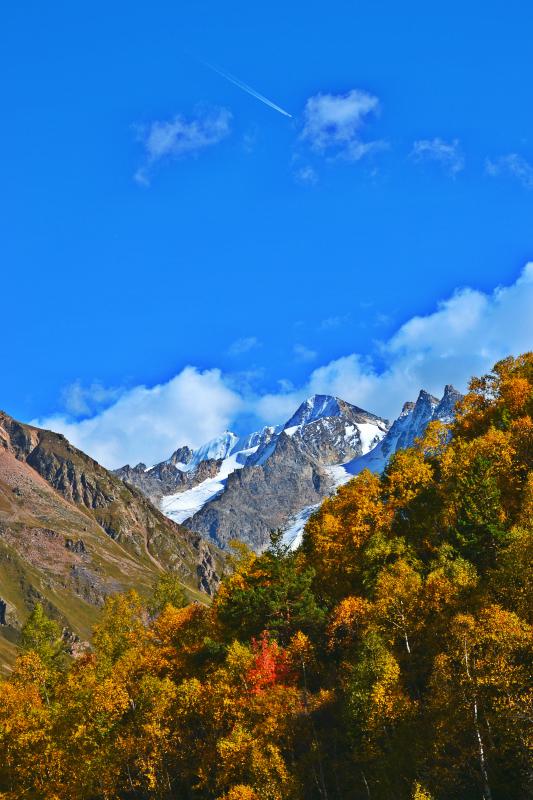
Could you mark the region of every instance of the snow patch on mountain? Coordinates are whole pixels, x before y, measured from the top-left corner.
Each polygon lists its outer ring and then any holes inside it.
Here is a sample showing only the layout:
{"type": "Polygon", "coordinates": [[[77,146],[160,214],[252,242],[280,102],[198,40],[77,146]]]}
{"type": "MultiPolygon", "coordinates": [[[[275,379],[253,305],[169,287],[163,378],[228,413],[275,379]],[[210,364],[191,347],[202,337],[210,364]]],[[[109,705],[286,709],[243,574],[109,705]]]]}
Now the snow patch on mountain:
{"type": "Polygon", "coordinates": [[[318,509],[320,504],[315,504],[304,508],[290,519],[287,524],[288,526],[283,533],[282,543],[287,546],[292,550],[296,550],[300,546],[302,541],[304,528],[311,515],[318,509]]]}
{"type": "Polygon", "coordinates": [[[386,434],[386,429],[371,423],[358,423],[357,428],[359,432],[362,450],[362,454],[366,453],[374,447],[386,434]]]}
{"type": "Polygon", "coordinates": [[[345,471],[353,477],[366,468],[375,473],[382,473],[391,455],[401,448],[400,442],[409,440],[414,432],[412,417],[414,404],[406,402],[401,414],[381,441],[372,449],[344,465],[345,471]]]}
{"type": "Polygon", "coordinates": [[[180,523],[192,516],[208,502],[212,500],[224,490],[227,478],[232,472],[245,466],[238,461],[239,452],[223,460],[219,471],[214,477],[208,479],[188,490],[164,496],[161,501],[161,509],[163,513],[174,521],[180,523]]]}
{"type": "Polygon", "coordinates": [[[199,463],[210,459],[217,460],[225,459],[234,448],[235,444],[239,441],[239,437],[230,431],[225,432],[209,441],[197,449],[192,452],[192,456],[187,463],[175,464],[176,467],[182,471],[191,471],[197,467],[199,463]]]}
{"type": "Polygon", "coordinates": [[[281,430],[281,426],[276,427],[268,426],[267,427],[243,437],[239,438],[233,447],[231,453],[250,451],[255,452],[263,444],[271,440],[281,430]]]}
{"type": "Polygon", "coordinates": [[[345,465],[341,464],[333,465],[325,468],[329,476],[330,476],[333,487],[337,488],[342,485],[349,481],[353,476],[346,469],[345,465]]]}

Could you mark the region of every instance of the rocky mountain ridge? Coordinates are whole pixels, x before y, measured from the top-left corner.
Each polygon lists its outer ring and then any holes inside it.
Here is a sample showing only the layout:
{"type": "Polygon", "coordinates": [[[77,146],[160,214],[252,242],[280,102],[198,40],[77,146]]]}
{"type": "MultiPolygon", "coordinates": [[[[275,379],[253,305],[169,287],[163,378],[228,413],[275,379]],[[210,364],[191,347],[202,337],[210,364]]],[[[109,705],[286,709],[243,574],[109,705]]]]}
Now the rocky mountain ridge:
{"type": "Polygon", "coordinates": [[[346,471],[351,475],[355,475],[366,468],[374,472],[381,472],[385,467],[391,455],[399,450],[412,446],[417,438],[421,436],[430,422],[437,420],[449,425],[453,420],[455,406],[463,396],[451,384],[445,386],[443,397],[439,400],[424,390],[421,390],[415,403],[411,402],[405,403],[399,416],[394,422],[381,442],[367,454],[345,465],[346,471]]]}

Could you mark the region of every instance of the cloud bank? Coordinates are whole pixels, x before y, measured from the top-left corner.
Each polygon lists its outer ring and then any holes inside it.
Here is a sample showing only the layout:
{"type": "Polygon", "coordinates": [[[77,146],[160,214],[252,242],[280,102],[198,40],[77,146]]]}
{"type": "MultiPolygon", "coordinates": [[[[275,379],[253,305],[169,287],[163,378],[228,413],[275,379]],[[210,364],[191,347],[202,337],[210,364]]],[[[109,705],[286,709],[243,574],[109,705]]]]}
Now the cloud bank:
{"type": "Polygon", "coordinates": [[[142,461],[150,465],[167,457],[181,443],[196,446],[238,422],[239,418],[255,419],[258,424],[284,422],[302,399],[314,393],[334,394],[371,411],[390,418],[397,416],[405,400],[415,399],[421,387],[439,396],[447,382],[464,391],[471,376],[484,373],[500,358],[530,350],[533,346],[533,263],[528,263],[512,286],[496,288],[491,294],[465,287],[439,303],[433,313],[408,319],[390,338],[378,347],[373,357],[352,353],[315,368],[302,385],[296,388],[283,379],[277,392],[253,392],[216,368],[202,372],[189,366],[166,383],[150,388],[139,386],[125,391],[105,409],[79,421],[70,414],[60,414],[33,422],[63,433],[75,444],[109,467],[142,461]]]}
{"type": "Polygon", "coordinates": [[[489,294],[467,288],[456,291],[451,297],[439,303],[437,309],[427,316],[414,316],[403,324],[386,342],[382,343],[376,355],[386,368],[378,369],[376,359],[355,353],[344,356],[314,370],[305,385],[296,391],[263,395],[258,401],[258,409],[262,418],[276,421],[289,415],[296,404],[312,393],[325,393],[337,395],[372,412],[391,418],[397,417],[404,401],[415,399],[421,387],[440,397],[445,383],[452,383],[461,390],[466,389],[470,377],[486,372],[501,358],[530,350],[533,346],[533,263],[528,263],[514,284],[508,287],[499,287],[489,294]]]}
{"type": "Polygon", "coordinates": [[[149,466],[169,456],[178,445],[187,443],[197,446],[213,437],[228,427],[242,408],[242,398],[228,386],[219,369],[201,371],[189,366],[166,383],[150,387],[138,386],[123,392],[117,401],[101,412],[89,418],[76,421],[72,416],[60,414],[41,420],[35,420],[33,424],[63,433],[76,446],[88,453],[109,469],[128,463],[135,464],[142,460],[149,466]]]}

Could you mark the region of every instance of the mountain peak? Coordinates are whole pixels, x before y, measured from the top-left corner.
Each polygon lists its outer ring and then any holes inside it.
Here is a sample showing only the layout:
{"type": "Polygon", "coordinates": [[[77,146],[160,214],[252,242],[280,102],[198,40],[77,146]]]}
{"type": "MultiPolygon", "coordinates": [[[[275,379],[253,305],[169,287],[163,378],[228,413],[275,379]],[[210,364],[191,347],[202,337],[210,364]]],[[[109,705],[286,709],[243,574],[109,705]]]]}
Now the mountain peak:
{"type": "Polygon", "coordinates": [[[236,434],[226,429],[222,434],[213,438],[194,451],[191,459],[188,465],[189,467],[194,466],[205,460],[212,459],[218,460],[226,458],[239,438],[236,434]]]}
{"type": "Polygon", "coordinates": [[[432,395],[424,389],[421,389],[417,398],[417,402],[428,403],[428,402],[433,405],[437,405],[439,402],[438,398],[432,395]]]}
{"type": "Polygon", "coordinates": [[[448,397],[461,398],[462,394],[451,384],[446,384],[444,388],[444,392],[443,397],[441,401],[448,397]]]}
{"type": "Polygon", "coordinates": [[[338,398],[330,395],[314,394],[302,402],[294,414],[287,422],[284,426],[285,429],[300,425],[304,425],[315,420],[325,417],[340,416],[341,412],[338,398]]]}
{"type": "Polygon", "coordinates": [[[191,460],[193,456],[193,450],[187,446],[183,446],[176,449],[167,462],[175,466],[179,464],[184,465],[188,464],[191,460]]]}
{"type": "Polygon", "coordinates": [[[458,402],[462,399],[463,395],[450,384],[447,384],[444,389],[444,393],[442,398],[439,403],[435,413],[437,417],[443,422],[448,423],[452,422],[455,415],[455,408],[458,402]]]}

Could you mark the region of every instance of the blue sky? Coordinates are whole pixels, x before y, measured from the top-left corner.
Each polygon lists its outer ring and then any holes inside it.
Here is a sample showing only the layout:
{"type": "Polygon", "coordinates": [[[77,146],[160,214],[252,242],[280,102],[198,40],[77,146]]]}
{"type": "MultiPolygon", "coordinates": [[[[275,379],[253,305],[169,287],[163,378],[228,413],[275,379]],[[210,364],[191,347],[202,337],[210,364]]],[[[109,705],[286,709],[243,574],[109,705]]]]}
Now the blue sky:
{"type": "Polygon", "coordinates": [[[180,438],[196,445],[226,424],[238,429],[279,419],[309,390],[335,391],[390,417],[422,385],[437,393],[447,381],[459,384],[500,356],[533,345],[531,275],[525,265],[533,256],[533,105],[531,97],[533,12],[523,1],[500,4],[450,2],[437,8],[421,2],[272,2],[102,3],[20,2],[0,9],[1,137],[2,159],[1,228],[3,367],[0,379],[0,406],[22,420],[36,419],[64,431],[107,464],[157,457],[180,438]],[[292,114],[290,119],[233,85],[202,62],[218,64],[292,114]]]}

